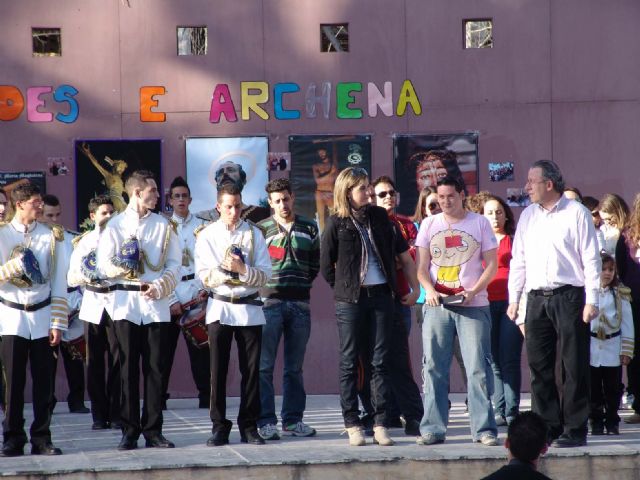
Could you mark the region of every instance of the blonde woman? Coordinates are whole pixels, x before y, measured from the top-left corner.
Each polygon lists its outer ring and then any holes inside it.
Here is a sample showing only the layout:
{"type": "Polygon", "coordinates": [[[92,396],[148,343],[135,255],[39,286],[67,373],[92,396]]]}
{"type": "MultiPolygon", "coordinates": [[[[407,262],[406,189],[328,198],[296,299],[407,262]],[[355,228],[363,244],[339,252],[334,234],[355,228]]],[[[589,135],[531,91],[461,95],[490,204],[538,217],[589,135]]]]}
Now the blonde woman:
{"type": "MultiPolygon", "coordinates": [[[[342,413],[350,445],[359,446],[366,444],[359,412],[357,381],[359,356],[363,358],[370,364],[372,401],[374,413],[374,442],[386,446],[394,444],[385,427],[389,386],[386,381],[386,364],[394,312],[394,294],[396,290],[395,259],[399,258],[404,268],[410,271],[413,263],[408,251],[409,247],[402,236],[396,233],[385,209],[368,203],[371,190],[367,171],[361,168],[350,167],[343,170],[337,177],[334,189],[334,205],[322,235],[320,267],[323,276],[333,289],[336,306],[336,314],[340,346],[339,378],[342,413]]],[[[415,303],[418,292],[412,291],[401,299],[402,304],[411,305],[415,303]]]]}
{"type": "Polygon", "coordinates": [[[601,229],[604,235],[605,244],[604,249],[609,255],[615,255],[616,245],[621,232],[626,225],[629,215],[629,210],[628,206],[623,198],[616,194],[606,194],[601,200],[598,206],[599,215],[602,222],[601,229]]]}

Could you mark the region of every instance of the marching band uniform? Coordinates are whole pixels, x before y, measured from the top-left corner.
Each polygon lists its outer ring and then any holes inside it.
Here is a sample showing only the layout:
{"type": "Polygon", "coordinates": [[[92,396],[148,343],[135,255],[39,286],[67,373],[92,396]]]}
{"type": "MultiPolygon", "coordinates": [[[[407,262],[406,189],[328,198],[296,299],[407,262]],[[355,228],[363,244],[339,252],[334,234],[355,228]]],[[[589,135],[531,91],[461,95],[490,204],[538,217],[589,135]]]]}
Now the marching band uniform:
{"type": "Polygon", "coordinates": [[[149,210],[142,218],[133,207],[129,206],[125,211],[111,218],[101,235],[97,250],[97,268],[99,276],[113,283],[113,301],[106,304],[106,311],[113,320],[119,348],[122,384],[122,401],[121,418],[123,429],[123,438],[118,448],[125,450],[136,448],[140,432],[145,437],[147,446],[174,446],[162,436],[162,375],[166,363],[165,354],[168,324],[170,320],[170,294],[175,288],[180,272],[181,255],[175,232],[167,219],[149,210]],[[160,299],[147,299],[142,295],[143,289],[142,283],[151,284],[158,290],[160,299]],[[144,378],[144,403],[140,417],[139,367],[141,358],[144,378]]]}
{"type": "MultiPolygon", "coordinates": [[[[182,252],[182,259],[179,280],[175,290],[170,296],[169,305],[176,303],[184,304],[196,298],[203,289],[202,284],[194,274],[194,253],[196,236],[195,235],[197,229],[201,229],[205,224],[202,220],[189,213],[187,217],[183,218],[174,213],[171,219],[176,225],[178,241],[182,252]]],[[[188,351],[192,375],[197,388],[200,408],[209,408],[210,388],[209,355],[209,345],[199,348],[184,334],[188,351]]],[[[179,324],[180,316],[172,317],[168,330],[168,362],[163,379],[163,401],[168,398],[168,385],[178,340],[181,329],[179,324]]]]}
{"type": "Polygon", "coordinates": [[[33,401],[34,419],[29,430],[33,453],[60,454],[51,444],[50,421],[51,417],[50,406],[53,397],[52,380],[54,362],[53,351],[49,343],[49,329],[66,330],[68,319],[66,273],[68,262],[62,247],[63,231],[58,227],[53,227],[34,221],[26,227],[15,218],[11,222],[0,225],[0,330],[2,340],[0,350],[6,387],[6,414],[3,423],[4,444],[1,455],[21,455],[27,439],[23,415],[27,362],[30,361],[33,384],[33,401]],[[34,263],[25,262],[27,255],[11,258],[14,247],[25,246],[37,260],[35,267],[43,275],[33,275],[34,263]],[[30,280],[24,281],[26,275],[30,280]]]}
{"type": "Polygon", "coordinates": [[[234,335],[238,346],[238,361],[242,377],[241,386],[241,399],[237,422],[243,442],[264,443],[257,435],[256,427],[260,412],[259,381],[259,365],[261,346],[262,325],[266,323],[258,293],[258,289],[266,284],[272,273],[271,262],[263,235],[259,229],[240,219],[233,232],[219,219],[203,229],[197,236],[195,250],[196,274],[206,288],[210,289],[210,298],[207,305],[206,321],[208,328],[210,347],[211,388],[210,411],[213,435],[206,444],[213,446],[227,444],[232,423],[226,419],[226,384],[231,344],[234,335]],[[228,273],[222,271],[218,268],[233,244],[241,249],[247,269],[246,275],[239,275],[234,282],[228,273]]]}
{"type": "Polygon", "coordinates": [[[119,355],[113,322],[105,309],[107,305],[113,302],[113,292],[108,284],[101,284],[96,280],[95,255],[100,235],[100,226],[75,239],[67,279],[70,286],[79,286],[84,288],[78,318],[84,322],[77,322],[81,325],[86,322],[87,326],[87,388],[91,402],[91,410],[94,429],[100,429],[118,426],[120,421],[120,396],[121,392],[119,355]],[[105,353],[107,358],[105,367],[105,353]]]}

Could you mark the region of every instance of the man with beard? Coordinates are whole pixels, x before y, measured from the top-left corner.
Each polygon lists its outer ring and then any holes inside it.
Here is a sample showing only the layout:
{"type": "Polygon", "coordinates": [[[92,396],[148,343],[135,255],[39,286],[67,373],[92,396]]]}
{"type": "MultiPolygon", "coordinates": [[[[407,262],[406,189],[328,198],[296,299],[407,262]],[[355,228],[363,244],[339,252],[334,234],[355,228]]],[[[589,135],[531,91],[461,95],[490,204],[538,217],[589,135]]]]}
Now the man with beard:
{"type": "MultiPolygon", "coordinates": [[[[247,181],[247,176],[241,164],[230,161],[226,161],[220,165],[216,171],[215,179],[218,191],[223,185],[232,184],[236,185],[241,193],[247,181]]],[[[269,208],[255,205],[247,205],[243,202],[241,208],[242,208],[240,218],[256,224],[260,221],[269,217],[271,212],[269,208]]],[[[203,211],[196,213],[196,217],[208,221],[214,221],[218,220],[220,216],[218,211],[215,207],[214,209],[203,211]]]]}

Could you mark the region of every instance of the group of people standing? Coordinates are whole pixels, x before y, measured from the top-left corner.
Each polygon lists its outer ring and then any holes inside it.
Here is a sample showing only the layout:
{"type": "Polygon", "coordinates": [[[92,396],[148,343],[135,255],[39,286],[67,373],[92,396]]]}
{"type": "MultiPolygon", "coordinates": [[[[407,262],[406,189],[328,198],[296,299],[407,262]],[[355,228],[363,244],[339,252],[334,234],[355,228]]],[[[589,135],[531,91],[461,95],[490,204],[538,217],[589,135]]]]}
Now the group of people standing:
{"type": "MultiPolygon", "coordinates": [[[[467,198],[461,179],[447,174],[421,193],[413,220],[394,214],[398,195],[393,180],[385,175],[371,182],[365,169],[350,166],[338,174],[333,187],[333,205],[321,235],[315,222],[294,213],[295,196],[287,179],[272,180],[266,187],[271,211],[242,203],[242,188],[246,182],[239,164],[220,168],[215,210],[191,214],[191,190],[180,176],[170,186],[171,219],[154,213],[159,194],[153,174],[142,170],[132,173],[124,184],[130,203],[116,216],[109,196],[93,198],[88,208],[96,229],[66,243],[64,229],[41,222],[43,199],[36,185],[25,184],[11,191],[13,218],[0,225],[0,355],[6,380],[3,456],[22,455],[26,441],[23,412],[26,365],[30,359],[34,386],[34,419],[30,433],[33,454],[61,454],[52,443],[49,427],[53,402],[54,350],[69,327],[71,291],[82,290],[78,318],[87,323],[89,393],[94,429],[121,428],[120,450],[134,449],[141,434],[147,447],[171,448],[175,445],[161,434],[169,377],[180,332],[184,333],[200,408],[209,408],[213,428],[207,446],[227,445],[232,425],[226,414],[226,388],[232,339],[236,339],[242,383],[238,425],[241,441],[257,445],[287,435],[312,436],[317,431],[303,422],[306,397],[301,370],[311,326],[309,304],[311,284],[319,272],[333,289],[339,342],[339,378],[341,410],[351,446],[365,445],[368,432],[379,446],[394,445],[387,428],[400,425],[423,446],[445,442],[449,411],[449,373],[456,342],[465,371],[472,439],[486,446],[497,445],[497,425],[512,423],[518,414],[520,390],[520,354],[525,338],[531,373],[532,407],[546,423],[552,447],[584,446],[589,418],[593,433],[619,433],[611,387],[620,399],[621,363],[629,364],[629,392],[635,395],[634,332],[628,290],[615,280],[615,262],[632,298],[640,297],[640,267],[634,254],[640,244],[640,211],[621,227],[615,257],[601,255],[595,219],[584,206],[563,196],[564,182],[557,164],[541,159],[529,169],[526,189],[533,203],[523,211],[516,229],[514,214],[500,197],[484,193],[467,198]],[[412,376],[408,343],[412,308],[417,302],[422,331],[424,399],[412,376]],[[284,337],[283,403],[279,430],[274,400],[273,371],[280,338],[284,337]],[[140,410],[139,371],[143,372],[144,402],[140,410]],[[593,354],[605,347],[616,354],[593,354]],[[196,328],[208,339],[199,342],[196,328]]],[[[635,416],[640,423],[640,395],[636,395],[635,416]]]]}

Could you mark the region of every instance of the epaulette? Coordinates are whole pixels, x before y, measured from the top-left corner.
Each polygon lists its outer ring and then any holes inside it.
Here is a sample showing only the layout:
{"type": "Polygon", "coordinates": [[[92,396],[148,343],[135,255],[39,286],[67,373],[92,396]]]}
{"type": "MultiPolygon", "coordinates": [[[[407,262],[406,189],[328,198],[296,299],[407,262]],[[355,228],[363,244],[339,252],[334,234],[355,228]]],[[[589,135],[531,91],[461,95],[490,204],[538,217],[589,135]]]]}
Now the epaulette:
{"type": "Polygon", "coordinates": [[[205,229],[210,223],[211,222],[206,222],[208,223],[203,223],[194,229],[194,233],[193,231],[194,237],[198,238],[197,237],[201,231],[205,229]]]}
{"type": "Polygon", "coordinates": [[[206,210],[195,213],[194,216],[199,219],[208,222],[216,221],[219,217],[219,213],[214,209],[210,209],[212,210],[206,210]]]}
{"type": "Polygon", "coordinates": [[[623,299],[629,302],[633,301],[632,300],[631,295],[631,289],[623,284],[619,284],[618,288],[617,288],[619,296],[623,299]]]}
{"type": "Polygon", "coordinates": [[[178,230],[178,224],[173,218],[169,218],[171,219],[168,219],[169,224],[173,231],[177,234],[178,230]]]}
{"type": "Polygon", "coordinates": [[[71,241],[73,248],[76,248],[81,239],[91,232],[91,230],[88,230],[74,237],[71,241]]]}
{"type": "Polygon", "coordinates": [[[56,241],[60,242],[64,241],[64,234],[65,230],[62,226],[58,224],[54,224],[42,223],[42,225],[44,225],[51,229],[53,233],[53,235],[56,241]]]}

